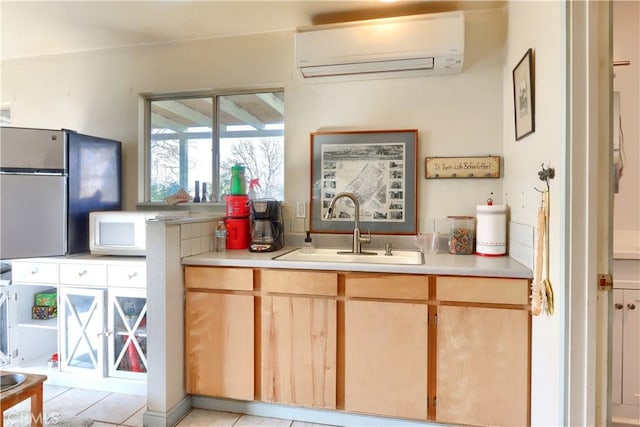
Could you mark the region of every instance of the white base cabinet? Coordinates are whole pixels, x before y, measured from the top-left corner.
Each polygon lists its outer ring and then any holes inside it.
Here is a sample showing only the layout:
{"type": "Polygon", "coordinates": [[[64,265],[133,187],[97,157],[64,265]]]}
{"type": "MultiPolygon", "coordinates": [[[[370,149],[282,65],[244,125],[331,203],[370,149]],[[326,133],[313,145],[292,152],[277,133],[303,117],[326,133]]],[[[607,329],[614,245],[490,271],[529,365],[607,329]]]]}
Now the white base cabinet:
{"type": "Polygon", "coordinates": [[[60,347],[61,371],[91,373],[99,378],[103,376],[144,380],[146,373],[146,291],[142,289],[112,288],[108,290],[62,286],[60,290],[60,347]]]}
{"type": "Polygon", "coordinates": [[[629,419],[636,423],[640,423],[640,301],[640,260],[634,259],[614,259],[613,321],[611,398],[613,419],[629,419]]]}
{"type": "MultiPolygon", "coordinates": [[[[0,291],[0,303],[7,301],[7,322],[10,326],[13,313],[17,313],[14,327],[8,327],[7,351],[3,351],[4,339],[0,339],[0,367],[5,359],[10,360],[7,364],[12,370],[46,374],[49,378],[49,384],[90,388],[117,392],[146,393],[147,360],[146,355],[146,263],[144,258],[106,257],[87,256],[17,260],[12,262],[13,284],[7,292],[0,291]],[[31,320],[31,309],[35,293],[51,287],[58,288],[57,318],[46,320],[31,320]],[[48,366],[49,358],[58,353],[59,366],[48,366]]],[[[5,319],[0,311],[0,319],[5,319]]]]}
{"type": "Polygon", "coordinates": [[[613,365],[612,402],[614,406],[614,416],[625,418],[632,418],[640,420],[640,315],[640,290],[620,289],[614,289],[614,321],[613,344],[613,365]]]}

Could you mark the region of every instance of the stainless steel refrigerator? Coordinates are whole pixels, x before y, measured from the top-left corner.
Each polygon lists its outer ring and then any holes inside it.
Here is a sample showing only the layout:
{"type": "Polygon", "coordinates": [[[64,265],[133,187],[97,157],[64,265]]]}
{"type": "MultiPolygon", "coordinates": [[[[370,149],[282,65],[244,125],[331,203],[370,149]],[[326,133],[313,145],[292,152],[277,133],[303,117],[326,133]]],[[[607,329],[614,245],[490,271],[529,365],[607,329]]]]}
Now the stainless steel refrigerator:
{"type": "Polygon", "coordinates": [[[0,132],[0,259],[8,259],[66,255],[89,252],[89,212],[103,210],[122,210],[121,142],[87,135],[68,130],[55,130],[9,127],[1,127],[0,132]]]}

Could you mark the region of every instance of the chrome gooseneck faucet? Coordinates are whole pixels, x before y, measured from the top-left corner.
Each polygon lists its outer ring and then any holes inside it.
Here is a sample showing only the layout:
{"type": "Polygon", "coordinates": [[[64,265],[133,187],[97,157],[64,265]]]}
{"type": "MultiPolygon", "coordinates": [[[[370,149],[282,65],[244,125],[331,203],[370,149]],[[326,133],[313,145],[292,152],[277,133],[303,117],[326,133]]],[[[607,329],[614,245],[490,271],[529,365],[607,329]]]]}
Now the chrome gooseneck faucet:
{"type": "Polygon", "coordinates": [[[367,255],[376,255],[372,252],[362,252],[362,243],[371,243],[371,235],[369,230],[368,236],[361,236],[359,216],[360,218],[360,210],[358,198],[354,193],[348,192],[340,192],[334,196],[330,202],[326,215],[326,219],[332,219],[334,215],[333,211],[337,200],[344,197],[350,199],[353,203],[355,207],[355,214],[353,235],[351,252],[342,252],[345,253],[349,253],[367,255]]]}

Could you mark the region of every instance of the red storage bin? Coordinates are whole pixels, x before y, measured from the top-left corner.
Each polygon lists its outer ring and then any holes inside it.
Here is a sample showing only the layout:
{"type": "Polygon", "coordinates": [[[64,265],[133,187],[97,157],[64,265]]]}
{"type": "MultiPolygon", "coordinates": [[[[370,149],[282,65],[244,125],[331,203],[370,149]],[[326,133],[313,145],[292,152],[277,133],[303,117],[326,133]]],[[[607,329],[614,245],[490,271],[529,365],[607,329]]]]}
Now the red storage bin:
{"type": "Polygon", "coordinates": [[[227,218],[225,222],[227,230],[226,245],[226,249],[248,249],[250,245],[250,219],[248,218],[227,218]]]}

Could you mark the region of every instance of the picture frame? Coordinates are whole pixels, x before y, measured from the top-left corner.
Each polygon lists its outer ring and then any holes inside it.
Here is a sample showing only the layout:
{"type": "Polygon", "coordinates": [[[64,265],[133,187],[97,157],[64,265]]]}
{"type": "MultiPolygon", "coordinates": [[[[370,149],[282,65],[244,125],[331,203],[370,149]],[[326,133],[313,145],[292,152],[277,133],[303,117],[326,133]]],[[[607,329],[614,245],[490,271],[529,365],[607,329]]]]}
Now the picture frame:
{"type": "Polygon", "coordinates": [[[515,135],[516,141],[521,139],[535,131],[535,98],[533,64],[533,52],[530,47],[513,70],[513,85],[514,107],[515,135]]]}
{"type": "Polygon", "coordinates": [[[418,130],[404,130],[356,131],[318,132],[310,134],[311,176],[310,231],[316,233],[352,233],[354,229],[354,204],[347,198],[340,198],[336,202],[331,220],[325,218],[331,199],[340,192],[351,192],[358,196],[360,212],[360,229],[362,233],[381,234],[415,234],[417,227],[416,217],[417,205],[417,146],[418,130]]]}

